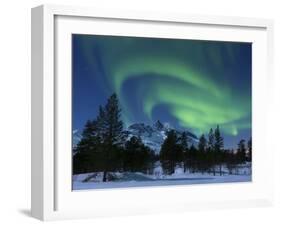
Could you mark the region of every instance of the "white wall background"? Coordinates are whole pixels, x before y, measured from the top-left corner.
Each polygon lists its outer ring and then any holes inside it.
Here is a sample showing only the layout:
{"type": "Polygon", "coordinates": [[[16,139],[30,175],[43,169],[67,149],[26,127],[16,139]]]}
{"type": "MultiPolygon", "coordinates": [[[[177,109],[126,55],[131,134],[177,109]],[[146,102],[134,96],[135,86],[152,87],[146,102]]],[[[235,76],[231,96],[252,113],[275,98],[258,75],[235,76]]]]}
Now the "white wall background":
{"type": "MultiPolygon", "coordinates": [[[[67,4],[107,8],[145,10],[199,14],[224,15],[270,18],[275,19],[275,89],[274,93],[275,109],[270,120],[275,123],[270,128],[272,146],[277,146],[279,142],[281,133],[281,125],[280,120],[281,110],[281,71],[279,66],[281,61],[281,17],[279,1],[269,0],[254,1],[246,0],[214,0],[210,1],[196,0],[172,0],[168,1],[144,0],[82,0],[78,1],[72,0],[41,1],[29,0],[5,0],[1,2],[0,15],[0,80],[0,182],[0,225],[37,225],[42,223],[29,216],[30,198],[30,81],[30,8],[45,3],[67,4]]],[[[281,199],[280,193],[281,189],[281,148],[275,152],[275,169],[274,176],[275,180],[276,200],[274,207],[262,208],[206,211],[189,212],[185,213],[156,215],[124,217],[103,219],[50,222],[51,225],[144,225],[217,225],[281,225],[281,199]]]]}

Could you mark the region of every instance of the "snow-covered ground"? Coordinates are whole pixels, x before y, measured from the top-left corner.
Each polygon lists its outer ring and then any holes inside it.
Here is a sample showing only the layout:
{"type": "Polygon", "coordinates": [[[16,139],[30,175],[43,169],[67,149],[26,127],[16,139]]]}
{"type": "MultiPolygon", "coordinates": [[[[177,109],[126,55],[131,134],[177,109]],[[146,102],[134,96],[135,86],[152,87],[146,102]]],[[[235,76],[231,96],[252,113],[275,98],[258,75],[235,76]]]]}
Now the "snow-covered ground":
{"type": "Polygon", "coordinates": [[[222,168],[223,174],[221,177],[217,172],[215,176],[211,173],[199,173],[183,172],[183,169],[180,167],[176,168],[175,173],[171,175],[164,175],[162,171],[161,166],[155,167],[153,174],[146,174],[138,172],[135,173],[131,172],[119,172],[109,173],[114,177],[114,181],[102,182],[103,173],[101,172],[90,173],[75,175],[73,175],[73,190],[92,189],[115,188],[138,187],[154,186],[173,185],[203,184],[216,183],[239,182],[251,182],[252,178],[251,173],[251,165],[247,164],[245,165],[241,165],[234,173],[236,174],[228,174],[225,167],[222,168]]]}
{"type": "Polygon", "coordinates": [[[165,179],[161,179],[145,181],[139,181],[131,180],[133,181],[110,182],[89,182],[73,181],[73,190],[91,189],[114,188],[140,187],[152,186],[175,185],[201,184],[217,183],[236,182],[251,182],[251,175],[231,175],[221,176],[201,175],[203,174],[198,175],[194,174],[189,176],[185,178],[165,179]]]}

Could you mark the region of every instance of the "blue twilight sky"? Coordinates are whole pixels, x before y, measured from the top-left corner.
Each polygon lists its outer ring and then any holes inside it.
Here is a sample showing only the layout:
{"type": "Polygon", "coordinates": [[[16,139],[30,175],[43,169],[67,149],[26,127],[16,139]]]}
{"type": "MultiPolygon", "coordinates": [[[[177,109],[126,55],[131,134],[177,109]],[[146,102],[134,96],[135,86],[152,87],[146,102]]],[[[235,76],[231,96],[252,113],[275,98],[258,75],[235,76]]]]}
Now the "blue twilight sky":
{"type": "Polygon", "coordinates": [[[252,47],[251,43],[223,42],[192,40],[169,39],[111,36],[73,34],[72,38],[73,104],[73,128],[82,131],[86,121],[97,116],[99,105],[104,105],[108,97],[113,93],[117,93],[122,110],[122,118],[126,127],[133,123],[140,122],[151,124],[157,120],[170,123],[174,128],[185,128],[199,136],[203,133],[207,134],[210,128],[220,126],[225,142],[225,148],[236,148],[238,142],[241,138],[248,140],[251,136],[251,99],[252,47]]]}

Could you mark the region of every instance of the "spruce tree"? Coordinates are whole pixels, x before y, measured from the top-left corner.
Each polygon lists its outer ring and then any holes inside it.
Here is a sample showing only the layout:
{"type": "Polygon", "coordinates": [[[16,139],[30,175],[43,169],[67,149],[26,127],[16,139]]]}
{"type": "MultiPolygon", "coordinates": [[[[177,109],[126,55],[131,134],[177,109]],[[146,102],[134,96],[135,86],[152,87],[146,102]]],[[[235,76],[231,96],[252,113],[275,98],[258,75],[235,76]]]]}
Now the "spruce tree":
{"type": "Polygon", "coordinates": [[[179,162],[182,158],[182,151],[180,146],[178,143],[178,138],[176,133],[174,130],[170,130],[167,134],[167,138],[164,141],[161,147],[160,154],[160,159],[162,167],[165,173],[170,174],[174,173],[175,167],[176,167],[176,163],[179,162]]]}
{"type": "Polygon", "coordinates": [[[248,161],[250,161],[251,163],[252,159],[252,139],[251,137],[248,141],[247,145],[248,147],[248,161]]]}
{"type": "Polygon", "coordinates": [[[116,151],[121,144],[123,143],[124,139],[124,134],[122,133],[123,127],[123,123],[121,119],[121,110],[119,107],[117,96],[118,95],[114,94],[109,97],[104,108],[100,106],[99,114],[97,118],[97,122],[102,141],[103,141],[104,163],[104,168],[103,179],[104,183],[107,179],[107,175],[108,171],[112,168],[111,166],[115,164],[116,158],[116,151]]]}
{"type": "Polygon", "coordinates": [[[214,133],[215,142],[214,146],[215,150],[215,163],[219,164],[219,167],[220,175],[222,175],[222,160],[223,152],[222,154],[223,144],[224,146],[223,141],[223,137],[221,136],[219,127],[217,124],[217,126],[214,133]]]}
{"type": "Polygon", "coordinates": [[[192,171],[192,173],[194,173],[198,167],[196,166],[198,166],[197,153],[198,151],[193,144],[192,144],[189,150],[189,166],[192,171]]]}
{"type": "Polygon", "coordinates": [[[182,151],[183,157],[183,162],[184,172],[186,172],[187,167],[189,163],[188,164],[189,158],[189,152],[188,137],[186,132],[182,132],[180,138],[180,146],[182,151]]]}
{"type": "Polygon", "coordinates": [[[77,144],[75,156],[74,154],[73,159],[73,173],[84,173],[89,172],[96,171],[101,169],[102,158],[101,157],[101,143],[99,138],[97,135],[98,128],[97,126],[97,122],[95,121],[88,120],[85,125],[80,142],[77,144]]]}
{"type": "Polygon", "coordinates": [[[216,130],[215,128],[214,137],[214,146],[215,150],[219,152],[220,151],[221,151],[224,145],[223,142],[223,137],[221,136],[219,127],[218,124],[216,130]]]}
{"type": "Polygon", "coordinates": [[[238,153],[237,151],[238,160],[241,164],[242,163],[246,161],[246,149],[245,140],[243,139],[239,141],[238,146],[238,153]]]}
{"type": "Polygon", "coordinates": [[[215,138],[214,133],[212,128],[211,128],[208,135],[208,155],[209,153],[210,164],[213,169],[213,174],[215,175],[216,158],[215,147],[215,138]]]}
{"type": "Polygon", "coordinates": [[[215,150],[214,149],[215,138],[214,137],[213,129],[211,128],[208,135],[208,149],[211,151],[215,150]]]}
{"type": "Polygon", "coordinates": [[[199,170],[200,170],[203,174],[205,170],[206,172],[207,165],[207,161],[206,163],[207,157],[207,141],[204,135],[205,134],[202,134],[199,139],[198,147],[197,160],[197,166],[199,170]]]}
{"type": "Polygon", "coordinates": [[[199,151],[203,151],[202,152],[206,151],[207,143],[207,141],[204,135],[205,134],[202,134],[199,139],[198,147],[199,151]]]}
{"type": "Polygon", "coordinates": [[[180,144],[184,152],[185,151],[188,149],[188,137],[186,132],[182,132],[180,138],[180,144]]]}
{"type": "Polygon", "coordinates": [[[123,153],[124,167],[124,171],[137,172],[142,172],[147,173],[147,171],[149,171],[152,166],[152,155],[153,153],[150,149],[144,145],[140,137],[132,136],[125,144],[125,149],[123,153]]]}

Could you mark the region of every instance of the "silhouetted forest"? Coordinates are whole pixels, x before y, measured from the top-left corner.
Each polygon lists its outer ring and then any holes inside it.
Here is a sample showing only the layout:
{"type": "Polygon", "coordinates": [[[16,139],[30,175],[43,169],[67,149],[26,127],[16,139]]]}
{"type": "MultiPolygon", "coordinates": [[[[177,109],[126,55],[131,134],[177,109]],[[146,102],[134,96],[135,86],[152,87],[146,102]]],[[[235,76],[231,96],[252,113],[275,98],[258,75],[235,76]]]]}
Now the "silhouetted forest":
{"type": "Polygon", "coordinates": [[[156,161],[160,161],[163,170],[165,174],[169,175],[175,172],[176,167],[182,167],[185,172],[192,172],[208,173],[224,175],[223,166],[227,167],[229,174],[234,174],[237,166],[246,162],[251,162],[252,157],[252,144],[251,140],[241,140],[238,144],[236,150],[228,150],[224,149],[223,137],[221,135],[219,125],[214,130],[211,128],[207,136],[202,133],[196,146],[188,138],[186,132],[179,133],[171,128],[167,133],[159,154],[157,154],[143,143],[140,137],[134,136],[128,137],[123,128],[123,123],[121,119],[121,110],[118,103],[117,95],[114,94],[109,97],[105,106],[100,106],[98,115],[95,119],[87,121],[84,128],[81,139],[73,152],[73,174],[93,172],[103,172],[103,182],[112,180],[110,172],[141,172],[152,175],[156,161]]]}

